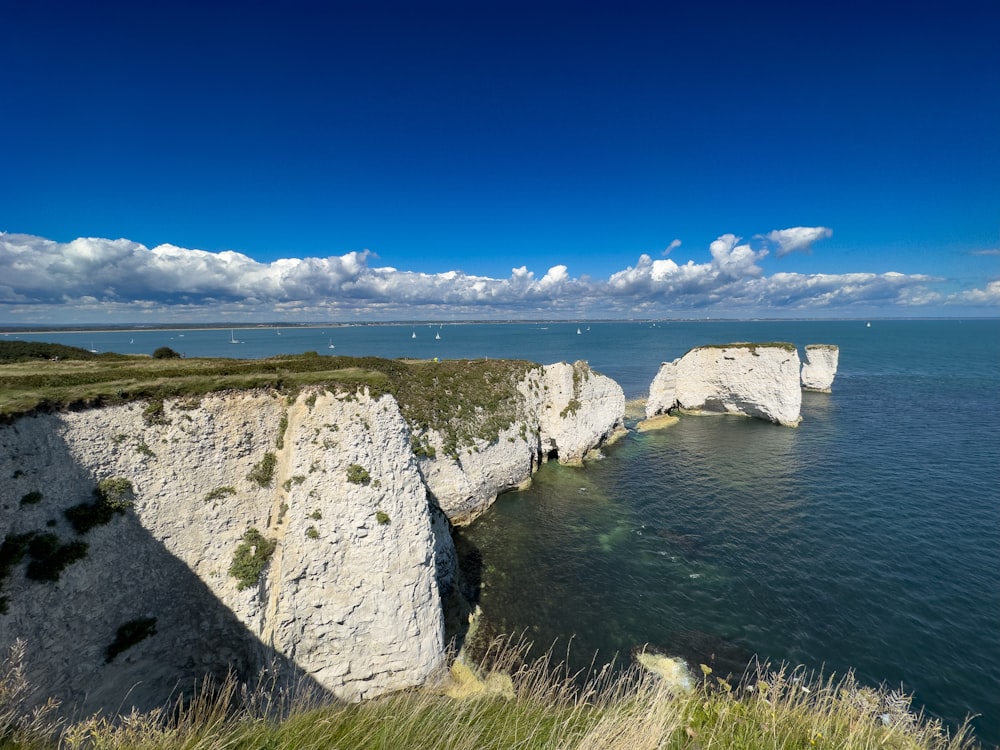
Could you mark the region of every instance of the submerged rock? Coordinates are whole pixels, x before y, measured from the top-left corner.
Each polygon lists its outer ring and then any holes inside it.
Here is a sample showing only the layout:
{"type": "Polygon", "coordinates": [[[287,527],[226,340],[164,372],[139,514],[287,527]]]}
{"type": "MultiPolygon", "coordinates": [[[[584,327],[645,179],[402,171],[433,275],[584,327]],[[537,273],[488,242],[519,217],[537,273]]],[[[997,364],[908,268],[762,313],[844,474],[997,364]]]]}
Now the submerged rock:
{"type": "Polygon", "coordinates": [[[802,366],[801,375],[802,387],[808,390],[829,393],[838,368],[839,354],[839,346],[828,344],[811,344],[805,346],[805,361],[802,366]]]}
{"type": "Polygon", "coordinates": [[[689,692],[695,687],[695,680],[693,675],[685,662],[681,659],[659,654],[643,651],[635,654],[636,661],[644,668],[661,678],[670,690],[680,693],[689,692]]]}

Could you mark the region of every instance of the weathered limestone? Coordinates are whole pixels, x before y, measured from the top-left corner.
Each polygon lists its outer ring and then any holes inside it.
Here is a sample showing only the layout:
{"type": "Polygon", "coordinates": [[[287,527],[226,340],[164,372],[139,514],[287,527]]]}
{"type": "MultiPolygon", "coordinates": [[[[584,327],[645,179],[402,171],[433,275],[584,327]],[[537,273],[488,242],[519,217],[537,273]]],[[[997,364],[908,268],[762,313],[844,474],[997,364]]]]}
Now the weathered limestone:
{"type": "Polygon", "coordinates": [[[52,531],[64,542],[81,539],[88,544],[86,557],[64,568],[56,583],[29,581],[18,566],[2,585],[9,613],[0,616],[0,647],[5,649],[15,637],[27,638],[31,684],[83,712],[160,706],[175,690],[189,688],[209,673],[221,678],[231,666],[247,678],[274,662],[282,678],[301,681],[344,699],[355,700],[422,683],[443,665],[445,647],[435,547],[448,550],[451,538],[434,540],[431,511],[409,446],[407,429],[393,398],[339,397],[320,391],[290,404],[274,393],[243,392],[203,398],[195,409],[168,401],[163,424],[145,424],[142,403],[22,419],[0,429],[0,476],[15,478],[2,484],[0,535],[52,531]],[[97,480],[126,477],[134,487],[134,509],[81,536],[70,528],[61,511],[90,499],[97,480]],[[258,584],[241,591],[228,571],[241,538],[250,526],[278,544],[258,584]],[[121,624],[156,617],[155,633],[106,664],[105,651],[121,624]],[[268,488],[247,479],[248,472],[269,452],[276,454],[276,472],[268,488]],[[370,475],[366,484],[351,483],[347,469],[355,463],[370,475]],[[22,505],[18,500],[32,490],[43,493],[38,504],[22,505]],[[283,418],[287,419],[280,449],[276,447],[283,418]]]}
{"type": "Polygon", "coordinates": [[[811,344],[805,346],[805,361],[802,366],[801,377],[802,387],[808,390],[829,393],[837,371],[839,356],[839,346],[828,344],[811,344]]]}
{"type": "Polygon", "coordinates": [[[63,567],[55,581],[33,581],[27,574],[30,558],[12,563],[0,588],[0,650],[22,637],[27,641],[28,678],[40,696],[55,696],[73,713],[114,712],[157,707],[211,675],[222,679],[230,669],[251,680],[261,669],[349,701],[421,684],[437,675],[445,660],[443,599],[455,584],[456,556],[445,511],[458,522],[482,512],[502,490],[523,485],[540,462],[556,451],[561,461],[577,462],[623,424],[624,395],[619,385],[578,363],[532,369],[519,386],[521,420],[502,431],[498,440],[459,447],[457,458],[446,456],[440,434],[424,435],[438,455],[415,457],[408,426],[394,398],[306,389],[293,400],[272,391],[240,391],[164,402],[160,412],[144,402],[22,418],[0,429],[0,540],[53,534],[57,544],[86,543],[86,556],[63,567]],[[111,478],[128,479],[133,507],[80,535],[63,514],[68,507],[92,502],[98,482],[111,478]],[[251,527],[276,544],[256,583],[241,590],[230,570],[236,550],[251,527]],[[150,633],[108,661],[107,650],[120,626],[144,621],[150,633]],[[270,456],[274,471],[264,485],[250,477],[270,456]]]}
{"type": "Polygon", "coordinates": [[[482,440],[460,449],[457,457],[447,455],[444,449],[444,436],[430,429],[425,437],[434,450],[434,456],[423,456],[418,459],[421,473],[428,489],[453,524],[466,524],[489,508],[501,492],[527,485],[534,469],[554,453],[562,464],[581,465],[586,454],[624,426],[624,391],[615,381],[591,371],[585,361],[574,364],[559,363],[530,371],[519,387],[524,401],[520,421],[501,432],[499,439],[491,443],[482,440]]]}
{"type": "Polygon", "coordinates": [[[677,360],[663,364],[651,384],[646,409],[647,418],[676,409],[693,413],[725,413],[752,416],[787,426],[795,426],[800,422],[801,390],[799,382],[799,358],[796,348],[789,344],[761,344],[742,343],[722,346],[696,347],[677,360]]]}

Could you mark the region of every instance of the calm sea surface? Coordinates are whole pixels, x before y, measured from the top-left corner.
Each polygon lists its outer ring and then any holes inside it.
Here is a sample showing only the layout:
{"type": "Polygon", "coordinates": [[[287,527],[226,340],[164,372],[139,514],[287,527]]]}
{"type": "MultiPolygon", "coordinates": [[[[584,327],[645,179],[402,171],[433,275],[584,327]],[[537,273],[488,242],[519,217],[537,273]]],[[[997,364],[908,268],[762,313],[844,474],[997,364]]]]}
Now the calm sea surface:
{"type": "Polygon", "coordinates": [[[839,344],[841,365],[831,394],[804,394],[801,427],[790,429],[738,418],[690,417],[663,432],[632,434],[582,470],[546,464],[528,491],[503,495],[491,511],[462,533],[483,559],[483,611],[488,624],[504,632],[523,632],[543,647],[570,639],[580,664],[626,654],[641,644],[737,671],[754,655],[840,674],[852,667],[861,680],[914,692],[918,705],[954,724],[973,713],[979,738],[989,745],[1000,743],[1000,321],[806,321],[775,322],[489,324],[27,334],[4,337],[67,343],[101,351],[148,353],[165,344],[189,356],[259,357],[312,350],[325,354],[467,358],[520,358],[545,363],[582,359],[622,384],[628,398],[643,397],[661,361],[678,357],[694,345],[739,341],[839,344]]]}

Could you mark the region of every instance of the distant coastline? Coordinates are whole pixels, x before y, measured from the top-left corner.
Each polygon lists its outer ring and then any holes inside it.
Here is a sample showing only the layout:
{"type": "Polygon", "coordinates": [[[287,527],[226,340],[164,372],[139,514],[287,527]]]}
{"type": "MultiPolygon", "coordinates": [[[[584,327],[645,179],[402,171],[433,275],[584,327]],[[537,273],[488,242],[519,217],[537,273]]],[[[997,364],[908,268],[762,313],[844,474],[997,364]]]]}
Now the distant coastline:
{"type": "Polygon", "coordinates": [[[452,326],[465,325],[509,325],[634,323],[639,324],[790,322],[925,321],[1000,320],[999,316],[918,317],[888,317],[782,318],[636,318],[626,319],[604,318],[572,318],[431,320],[298,322],[230,323],[216,321],[205,323],[181,323],[121,324],[117,325],[91,324],[36,326],[0,325],[0,335],[35,335],[47,333],[149,331],[222,330],[262,330],[279,328],[300,329],[442,325],[452,326]]]}

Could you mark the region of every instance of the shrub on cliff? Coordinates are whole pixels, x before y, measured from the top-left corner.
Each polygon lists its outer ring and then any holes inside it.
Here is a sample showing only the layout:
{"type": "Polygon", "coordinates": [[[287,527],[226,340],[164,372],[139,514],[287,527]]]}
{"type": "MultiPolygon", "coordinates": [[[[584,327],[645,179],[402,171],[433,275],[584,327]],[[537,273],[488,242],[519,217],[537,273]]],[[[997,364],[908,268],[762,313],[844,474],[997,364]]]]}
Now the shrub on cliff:
{"type": "Polygon", "coordinates": [[[180,359],[181,355],[177,352],[169,347],[164,346],[157,349],[153,352],[152,357],[155,359],[180,359]]]}
{"type": "Polygon", "coordinates": [[[263,570],[267,564],[276,546],[275,540],[265,538],[255,527],[249,527],[243,536],[242,541],[234,553],[232,562],[228,572],[237,579],[237,589],[243,590],[256,584],[263,570]]]}
{"type": "Polygon", "coordinates": [[[155,626],[158,618],[140,618],[128,621],[118,627],[114,641],[105,649],[105,663],[111,663],[117,655],[128,649],[150,636],[156,634],[155,626]]]}
{"type": "Polygon", "coordinates": [[[85,534],[96,526],[107,524],[115,514],[123,515],[133,504],[131,497],[133,489],[131,481],[121,476],[102,480],[94,491],[94,500],[89,503],[80,503],[64,510],[64,515],[78,534],[85,534]]]}
{"type": "Polygon", "coordinates": [[[261,461],[255,464],[246,478],[262,487],[269,487],[272,482],[277,463],[277,458],[275,454],[267,451],[261,461]]]}
{"type": "Polygon", "coordinates": [[[362,485],[368,485],[371,480],[369,472],[364,467],[359,464],[354,463],[354,464],[349,465],[346,471],[347,479],[350,483],[362,485]]]}

